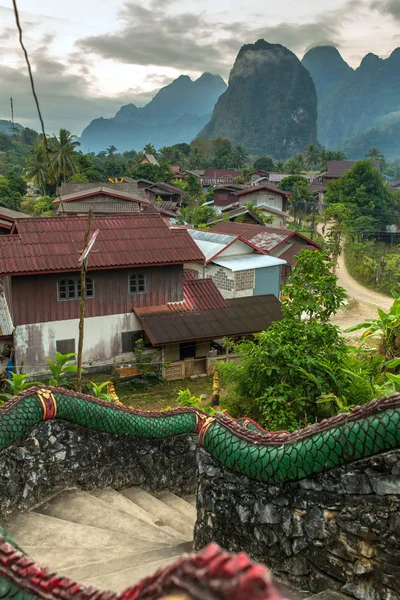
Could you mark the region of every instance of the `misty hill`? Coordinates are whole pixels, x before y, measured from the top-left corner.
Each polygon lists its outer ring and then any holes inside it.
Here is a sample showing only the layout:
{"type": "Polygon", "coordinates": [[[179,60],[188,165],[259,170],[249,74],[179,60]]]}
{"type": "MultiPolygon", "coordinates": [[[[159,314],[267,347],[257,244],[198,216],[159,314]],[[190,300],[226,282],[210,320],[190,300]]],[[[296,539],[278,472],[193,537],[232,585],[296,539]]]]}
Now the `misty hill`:
{"type": "MultiPolygon", "coordinates": [[[[318,134],[320,143],[329,148],[350,148],[355,152],[358,144],[363,145],[362,137],[367,131],[370,139],[375,139],[379,130],[380,147],[385,145],[390,156],[400,155],[399,144],[395,148],[390,140],[392,128],[400,117],[400,48],[396,49],[387,59],[382,59],[371,53],[365,56],[358,68],[353,70],[344,62],[337,50],[333,48],[319,47],[312,50],[304,56],[303,63],[310,72],[314,80],[319,100],[318,134]],[[326,81],[332,76],[332,84],[326,81]]],[[[348,157],[355,158],[355,154],[348,157]]]]}
{"type": "Polygon", "coordinates": [[[259,155],[270,154],[278,159],[290,157],[303,150],[306,145],[316,141],[317,100],[314,84],[308,71],[291,51],[279,44],[271,44],[263,40],[259,40],[254,44],[244,45],[239,52],[230,75],[228,90],[219,98],[211,119],[197,137],[213,139],[220,137],[229,138],[234,145],[243,145],[248,152],[259,155]]]}
{"type": "MultiPolygon", "coordinates": [[[[0,119],[0,132],[9,135],[13,134],[12,133],[12,122],[9,120],[4,120],[0,119]]],[[[16,130],[21,131],[25,128],[24,127],[18,123],[14,124],[16,130]]]]}
{"type": "Polygon", "coordinates": [[[226,84],[220,76],[206,73],[193,82],[188,76],[182,75],[170,84],[160,89],[153,99],[144,107],[138,107],[133,104],[129,104],[121,108],[114,117],[109,119],[101,118],[94,120],[82,133],[80,141],[83,151],[100,151],[112,144],[120,151],[135,149],[142,150],[146,143],[152,143],[156,148],[181,142],[190,142],[209,119],[215,104],[219,97],[226,90],[226,84]]]}

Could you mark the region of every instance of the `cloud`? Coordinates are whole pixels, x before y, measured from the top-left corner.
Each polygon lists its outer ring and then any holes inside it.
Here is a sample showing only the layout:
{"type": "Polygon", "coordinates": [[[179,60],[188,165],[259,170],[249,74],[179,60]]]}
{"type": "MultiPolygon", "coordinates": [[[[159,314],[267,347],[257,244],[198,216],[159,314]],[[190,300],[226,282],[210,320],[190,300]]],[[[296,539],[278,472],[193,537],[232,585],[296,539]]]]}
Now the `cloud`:
{"type": "MultiPolygon", "coordinates": [[[[330,13],[315,17],[311,23],[292,23],[284,22],[276,25],[252,27],[245,22],[209,22],[203,14],[192,13],[170,14],[170,4],[162,0],[154,0],[157,5],[157,10],[130,2],[126,3],[120,13],[121,27],[116,31],[102,35],[91,36],[81,39],[77,43],[80,49],[104,58],[127,64],[164,67],[168,66],[182,71],[195,72],[212,71],[226,76],[241,45],[263,38],[270,42],[284,44],[295,52],[300,51],[316,40],[322,43],[337,44],[340,40],[341,15],[338,10],[331,12],[338,18],[332,19],[330,13]]],[[[350,0],[349,4],[356,5],[361,0],[350,0]]]]}
{"type": "Polygon", "coordinates": [[[392,16],[395,20],[400,21],[400,0],[377,0],[371,3],[371,8],[383,14],[387,15],[392,16]]]}
{"type": "MultiPolygon", "coordinates": [[[[130,92],[111,97],[95,96],[87,79],[78,74],[72,74],[66,65],[48,55],[45,47],[41,47],[31,54],[31,61],[34,66],[35,87],[38,95],[47,133],[54,133],[63,126],[77,134],[93,119],[99,116],[113,116],[122,105],[133,101],[130,92]]],[[[9,119],[9,95],[13,96],[14,102],[15,120],[23,125],[39,130],[40,126],[31,90],[26,67],[16,69],[0,63],[0,79],[1,83],[0,100],[0,118],[9,119]]]]}

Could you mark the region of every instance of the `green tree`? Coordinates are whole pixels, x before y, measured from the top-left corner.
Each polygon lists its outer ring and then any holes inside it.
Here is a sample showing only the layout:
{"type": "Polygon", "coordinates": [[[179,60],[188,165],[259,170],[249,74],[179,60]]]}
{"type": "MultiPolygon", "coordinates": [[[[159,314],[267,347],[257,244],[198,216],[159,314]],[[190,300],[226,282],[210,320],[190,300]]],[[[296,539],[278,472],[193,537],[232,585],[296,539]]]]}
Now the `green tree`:
{"type": "Polygon", "coordinates": [[[296,264],[290,277],[290,285],[282,286],[282,293],[284,300],[282,307],[284,315],[297,320],[304,320],[306,316],[309,321],[317,320],[322,323],[326,322],[335,314],[342,304],[346,296],[345,290],[337,285],[337,278],[332,272],[333,263],[329,261],[328,257],[319,251],[301,250],[297,257],[296,264]]]}
{"type": "Polygon", "coordinates": [[[299,154],[294,157],[290,158],[285,162],[284,167],[284,172],[290,174],[300,174],[305,170],[306,166],[305,160],[303,154],[299,154]]]}
{"type": "Polygon", "coordinates": [[[320,152],[318,146],[315,144],[309,144],[306,149],[305,158],[305,162],[308,168],[312,170],[314,170],[318,164],[320,159],[320,152]]]}
{"type": "Polygon", "coordinates": [[[49,154],[43,142],[37,142],[33,148],[27,160],[27,164],[26,177],[28,181],[32,181],[34,185],[45,193],[54,182],[54,176],[49,159],[49,154]]]}
{"type": "Polygon", "coordinates": [[[253,164],[253,168],[256,170],[264,170],[269,172],[273,172],[276,168],[276,166],[272,157],[270,156],[265,156],[267,157],[262,157],[256,160],[253,164]]]}
{"type": "Polygon", "coordinates": [[[110,145],[106,150],[107,153],[109,157],[111,157],[116,153],[117,149],[114,145],[110,145]]]}
{"type": "Polygon", "coordinates": [[[384,157],[380,150],[376,147],[371,147],[373,148],[369,149],[365,156],[369,159],[373,161],[377,161],[380,162],[384,161],[384,157]]]}
{"type": "Polygon", "coordinates": [[[155,146],[151,143],[147,143],[144,148],[143,150],[144,154],[150,154],[156,157],[157,156],[157,152],[155,146]]]}
{"type": "Polygon", "coordinates": [[[243,146],[239,145],[233,149],[233,151],[231,156],[234,164],[238,170],[247,162],[248,156],[246,150],[243,146]]]}
{"type": "Polygon", "coordinates": [[[59,135],[58,137],[54,135],[51,139],[51,144],[50,165],[58,183],[65,182],[78,171],[78,162],[76,148],[81,144],[77,140],[77,136],[73,135],[66,129],[60,129],[59,135]]]}
{"type": "Polygon", "coordinates": [[[385,230],[387,224],[392,224],[395,218],[394,203],[394,199],[385,180],[378,170],[374,168],[369,160],[365,160],[358,162],[340,178],[329,183],[324,197],[324,201],[328,207],[332,204],[345,204],[350,212],[346,225],[351,226],[351,222],[360,217],[370,217],[376,220],[379,230],[385,230]]]}

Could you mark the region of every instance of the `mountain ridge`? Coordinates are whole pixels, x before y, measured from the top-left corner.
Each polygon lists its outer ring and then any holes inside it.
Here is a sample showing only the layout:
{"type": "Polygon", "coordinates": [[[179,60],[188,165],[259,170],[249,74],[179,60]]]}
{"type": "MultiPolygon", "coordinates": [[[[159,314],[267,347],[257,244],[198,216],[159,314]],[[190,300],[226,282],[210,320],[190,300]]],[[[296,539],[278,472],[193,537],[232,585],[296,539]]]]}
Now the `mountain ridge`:
{"type": "Polygon", "coordinates": [[[336,66],[332,68],[331,60],[333,53],[327,54],[324,46],[311,49],[303,58],[303,63],[313,78],[316,88],[319,102],[318,111],[318,136],[321,144],[331,149],[344,149],[350,152],[349,157],[358,157],[367,140],[379,139],[379,146],[385,146],[390,152],[390,156],[399,155],[392,141],[385,141],[384,131],[386,127],[389,136],[393,136],[393,117],[389,126],[385,121],[389,116],[399,114],[395,119],[400,120],[400,48],[395,48],[388,58],[382,58],[373,53],[368,53],[362,60],[356,69],[352,69],[345,62],[336,48],[331,47],[336,56],[336,66]],[[348,68],[336,69],[339,63],[344,63],[348,68]],[[360,147],[360,151],[357,150],[357,143],[360,147]]]}
{"type": "Polygon", "coordinates": [[[140,151],[146,143],[152,143],[157,147],[182,142],[190,142],[210,117],[214,104],[227,87],[224,81],[220,76],[206,72],[194,81],[187,75],[182,75],[158,91],[149,103],[142,107],[138,107],[133,103],[122,106],[113,118],[107,119],[101,117],[92,121],[83,131],[80,140],[83,150],[100,151],[112,144],[120,151],[135,149],[140,151]]]}

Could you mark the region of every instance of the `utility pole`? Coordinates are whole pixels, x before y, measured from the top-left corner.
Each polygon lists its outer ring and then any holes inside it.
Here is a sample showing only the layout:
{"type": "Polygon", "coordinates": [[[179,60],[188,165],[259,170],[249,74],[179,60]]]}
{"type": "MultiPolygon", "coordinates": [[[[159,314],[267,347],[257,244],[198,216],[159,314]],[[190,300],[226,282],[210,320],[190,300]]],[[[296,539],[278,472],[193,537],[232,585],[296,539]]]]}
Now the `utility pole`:
{"type": "Polygon", "coordinates": [[[310,237],[312,241],[314,237],[315,225],[315,201],[313,201],[312,206],[312,219],[311,232],[310,237]]]}
{"type": "Polygon", "coordinates": [[[14,119],[14,112],[13,99],[11,96],[10,98],[11,115],[12,127],[11,125],[12,136],[15,136],[16,134],[16,129],[14,119]]]}
{"type": "Polygon", "coordinates": [[[86,231],[84,241],[84,249],[78,262],[81,267],[80,278],[80,288],[81,292],[80,297],[80,310],[79,335],[77,361],[77,381],[76,386],[77,392],[81,392],[82,388],[82,359],[84,335],[84,322],[85,312],[86,290],[86,276],[88,265],[88,255],[96,239],[98,233],[98,229],[90,239],[92,224],[93,211],[91,207],[89,210],[87,230],[86,231]]]}

